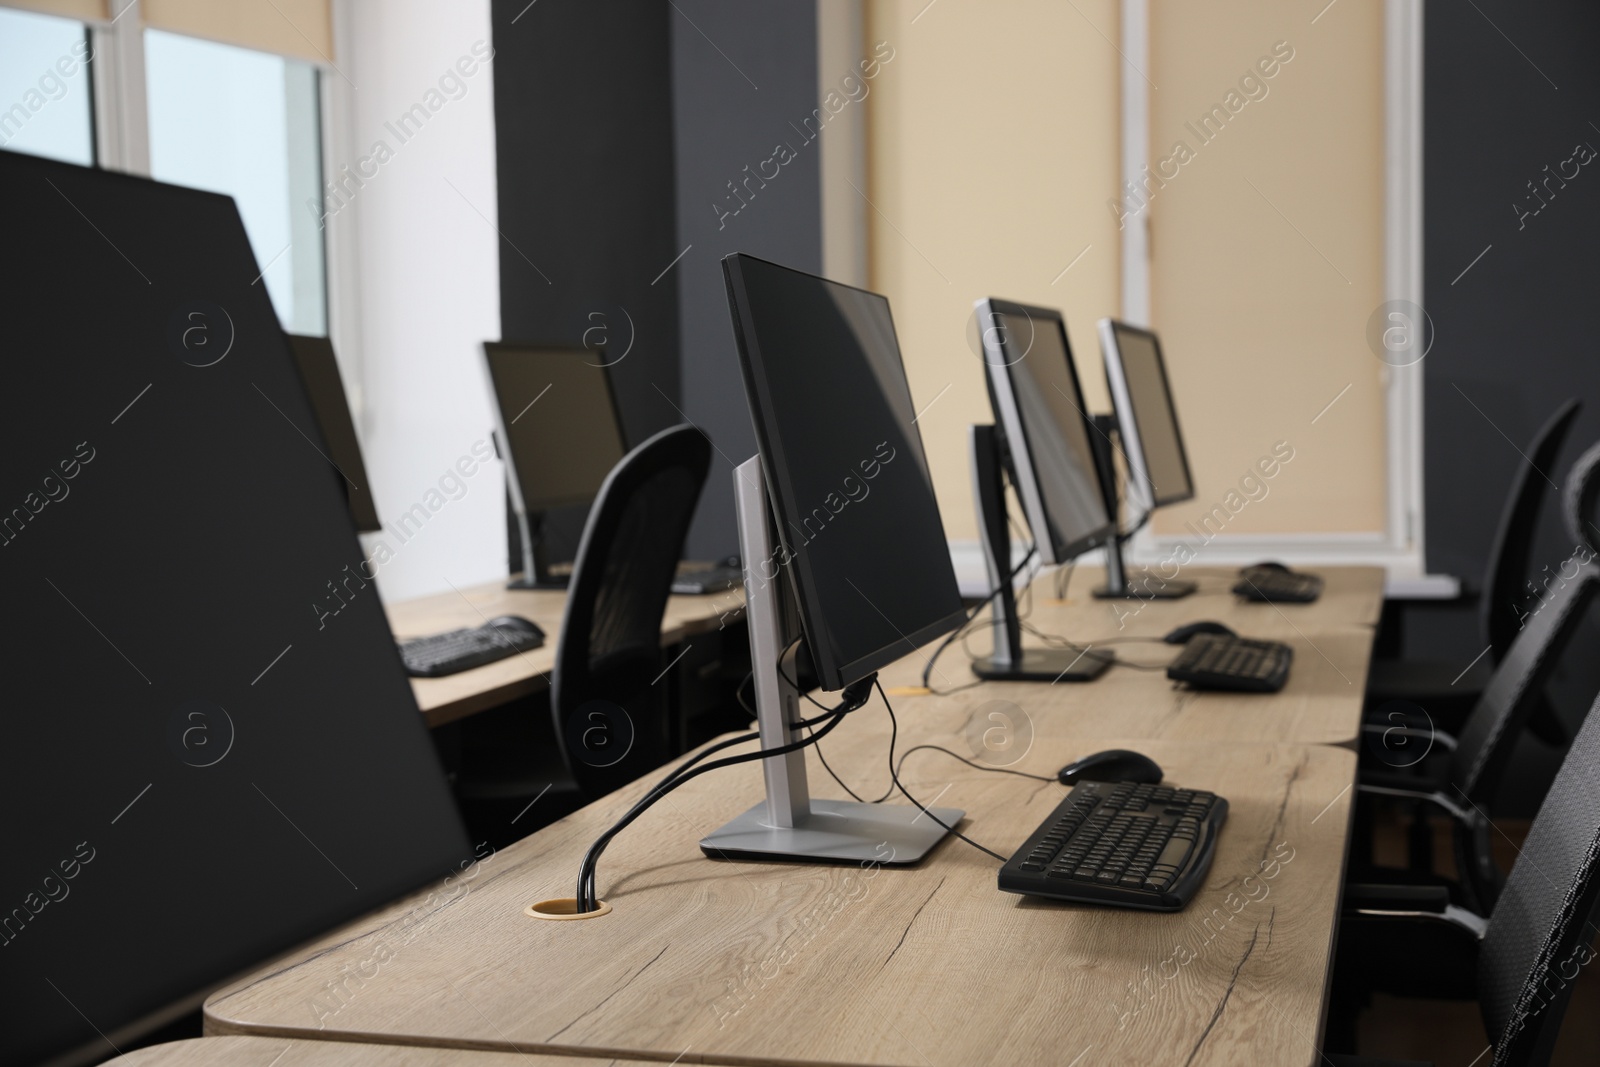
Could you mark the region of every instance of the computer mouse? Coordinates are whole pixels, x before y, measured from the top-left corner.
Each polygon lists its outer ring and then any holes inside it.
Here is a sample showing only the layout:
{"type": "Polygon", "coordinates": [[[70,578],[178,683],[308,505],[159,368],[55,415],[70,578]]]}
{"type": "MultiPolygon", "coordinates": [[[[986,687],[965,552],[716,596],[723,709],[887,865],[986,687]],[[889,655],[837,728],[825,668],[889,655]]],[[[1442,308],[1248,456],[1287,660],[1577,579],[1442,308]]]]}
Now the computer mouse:
{"type": "Polygon", "coordinates": [[[1185,644],[1193,637],[1199,634],[1215,634],[1229,636],[1237,636],[1234,630],[1219,622],[1207,620],[1201,620],[1175,629],[1164,636],[1163,641],[1170,644],[1185,644]]]}
{"type": "Polygon", "coordinates": [[[1291,573],[1291,569],[1287,565],[1274,561],[1263,561],[1241,568],[1241,574],[1251,570],[1265,570],[1274,571],[1282,573],[1291,573]]]}
{"type": "Polygon", "coordinates": [[[488,625],[497,628],[518,631],[526,634],[535,635],[542,639],[545,635],[543,630],[538,625],[523,617],[514,615],[504,615],[490,619],[488,625]]]}
{"type": "Polygon", "coordinates": [[[1162,781],[1163,772],[1159,765],[1143,754],[1129,750],[1116,749],[1103,751],[1086,756],[1067,765],[1058,772],[1058,780],[1065,785],[1072,785],[1080,781],[1109,782],[1133,782],[1141,784],[1153,784],[1162,781]]]}

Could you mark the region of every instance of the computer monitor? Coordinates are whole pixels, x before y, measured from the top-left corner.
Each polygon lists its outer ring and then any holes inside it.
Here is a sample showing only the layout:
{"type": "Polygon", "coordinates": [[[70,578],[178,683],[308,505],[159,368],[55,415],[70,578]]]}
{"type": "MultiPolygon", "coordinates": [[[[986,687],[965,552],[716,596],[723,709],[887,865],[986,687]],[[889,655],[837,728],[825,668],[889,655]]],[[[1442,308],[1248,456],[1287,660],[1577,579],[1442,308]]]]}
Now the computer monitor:
{"type": "MultiPolygon", "coordinates": [[[[818,682],[827,690],[845,689],[960,625],[965,617],[887,302],[884,297],[740,253],[722,260],[758,455],[734,471],[758,710],[764,748],[795,740],[801,639],[818,682]],[[786,627],[783,607],[791,595],[798,612],[799,630],[786,627]]],[[[709,855],[908,863],[926,853],[963,814],[934,808],[932,820],[913,807],[809,799],[802,751],[764,760],[769,799],[701,842],[709,855]]]]}
{"type": "MultiPolygon", "coordinates": [[[[1115,414],[1102,429],[1115,431],[1121,442],[1127,470],[1126,496],[1142,510],[1135,529],[1157,508],[1193,499],[1193,481],[1159,340],[1154,332],[1108,318],[1099,321],[1100,343],[1115,414]]],[[[1095,595],[1114,598],[1169,599],[1186,595],[1196,588],[1193,582],[1141,573],[1129,575],[1121,563],[1120,544],[1132,532],[1121,534],[1108,552],[1107,583],[1095,595]]],[[[1115,509],[1115,473],[1108,450],[1102,465],[1109,500],[1115,509]]]]}
{"type": "Polygon", "coordinates": [[[997,426],[974,426],[970,440],[976,500],[986,561],[995,592],[993,653],[974,661],[973,671],[985,679],[1040,681],[1088,680],[1105,670],[1106,660],[1072,651],[1022,648],[1013,590],[1009,527],[1000,473],[1009,474],[1043,564],[1063,564],[1110,540],[1115,530],[1097,473],[1092,440],[1098,432],[1087,413],[1062,316],[1057,310],[992,298],[976,301],[988,389],[997,426]]]}
{"type": "Polygon", "coordinates": [[[1195,496],[1188,460],[1159,340],[1156,333],[1108,318],[1100,320],[1099,329],[1107,377],[1128,468],[1127,490],[1146,511],[1191,499],[1195,496]]]}
{"type": "Polygon", "coordinates": [[[553,572],[543,531],[545,515],[560,508],[590,505],[610,471],[627,452],[621,420],[608,371],[593,349],[486,341],[483,349],[496,403],[497,436],[506,466],[511,503],[521,530],[523,577],[510,583],[510,588],[564,588],[567,577],[553,572]]]}
{"type": "Polygon", "coordinates": [[[306,389],[318,427],[327,446],[327,458],[337,477],[359,532],[376,532],[382,528],[376,510],[357,435],[331,340],[327,338],[289,334],[288,338],[294,359],[306,389]]]}
{"type": "MultiPolygon", "coordinates": [[[[6,1006],[0,1063],[98,1062],[150,1029],[197,1009],[207,991],[268,959],[461,869],[473,857],[372,580],[394,543],[366,558],[345,502],[328,471],[327,451],[234,202],[226,196],[0,151],[0,202],[28,206],[8,217],[0,280],[7,302],[0,438],[0,596],[8,609],[6,730],[0,808],[9,813],[0,861],[0,1002],[6,1006]]],[[[326,1007],[307,1004],[307,1028],[326,1007]]]]}

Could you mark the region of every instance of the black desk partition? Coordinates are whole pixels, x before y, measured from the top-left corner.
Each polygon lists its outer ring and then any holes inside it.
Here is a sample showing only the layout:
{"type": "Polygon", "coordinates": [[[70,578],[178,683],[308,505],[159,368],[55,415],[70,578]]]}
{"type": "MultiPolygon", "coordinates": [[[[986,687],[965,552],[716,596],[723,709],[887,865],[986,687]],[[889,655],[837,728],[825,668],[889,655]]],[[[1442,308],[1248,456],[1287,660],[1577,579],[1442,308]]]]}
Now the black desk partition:
{"type": "Polygon", "coordinates": [[[0,731],[0,1063],[108,1055],[119,1033],[298,942],[459,868],[472,857],[383,614],[362,550],[233,201],[222,196],[0,152],[0,308],[0,605],[4,611],[4,716],[0,731]]]}

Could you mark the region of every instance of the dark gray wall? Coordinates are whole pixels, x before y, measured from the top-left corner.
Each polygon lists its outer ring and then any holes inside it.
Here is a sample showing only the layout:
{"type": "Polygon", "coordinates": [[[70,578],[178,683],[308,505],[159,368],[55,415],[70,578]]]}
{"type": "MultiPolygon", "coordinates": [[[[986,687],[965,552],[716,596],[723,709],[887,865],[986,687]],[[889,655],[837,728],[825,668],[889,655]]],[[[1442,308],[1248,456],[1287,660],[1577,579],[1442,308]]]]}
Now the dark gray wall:
{"type": "MultiPolygon", "coordinates": [[[[603,313],[613,359],[631,339],[632,349],[611,371],[630,444],[687,417],[715,444],[714,465],[684,553],[691,558],[717,559],[736,552],[730,466],[754,454],[755,445],[741,384],[719,261],[728,251],[748,251],[809,271],[821,270],[820,173],[816,143],[805,140],[802,123],[818,104],[814,0],[757,5],[728,0],[541,0],[493,0],[496,139],[498,157],[502,333],[509,340],[581,342],[603,313]],[[774,179],[753,178],[782,142],[795,154],[774,179]],[[737,200],[727,184],[748,181],[737,200]]],[[[556,529],[556,540],[575,542],[576,529],[556,529]]]]}
{"type": "MultiPolygon", "coordinates": [[[[676,241],[668,16],[672,8],[659,0],[605,0],[598,2],[492,0],[502,335],[506,340],[554,343],[606,342],[608,360],[621,359],[610,370],[629,443],[635,444],[677,420],[657,390],[679,397],[678,296],[676,277],[655,278],[677,251],[676,241]]],[[[547,516],[546,533],[552,560],[570,560],[575,554],[587,508],[577,506],[547,516]]],[[[520,544],[508,513],[508,552],[513,570],[520,570],[520,544]]]]}
{"type": "Polygon", "coordinates": [[[693,245],[675,267],[680,298],[683,410],[717,446],[707,487],[690,533],[687,553],[694,558],[720,558],[737,552],[731,467],[755,454],[756,444],[744,396],[720,263],[725,253],[743,251],[812,273],[821,271],[820,172],[817,140],[806,140],[804,122],[818,105],[816,13],[813,1],[754,5],[745,0],[678,0],[671,18],[678,250],[693,245]]]}
{"type": "Polygon", "coordinates": [[[508,340],[581,343],[597,312],[606,316],[612,360],[627,346],[632,321],[631,351],[611,369],[628,436],[633,443],[676,421],[663,407],[657,387],[675,398],[679,392],[677,279],[670,275],[651,283],[677,252],[668,35],[671,7],[660,0],[605,0],[597,2],[493,0],[496,144],[499,203],[502,334],[508,340]]]}
{"type": "MultiPolygon", "coordinates": [[[[1600,94],[1600,7],[1587,0],[1561,0],[1535,5],[1479,0],[1471,4],[1433,3],[1426,6],[1425,107],[1425,303],[1436,330],[1436,343],[1425,361],[1427,562],[1431,570],[1456,574],[1477,589],[1509,481],[1529,438],[1564,399],[1577,396],[1586,404],[1554,469],[1544,472],[1559,486],[1578,453],[1600,437],[1600,263],[1594,244],[1600,233],[1600,156],[1564,183],[1552,179],[1542,208],[1527,186],[1555,172],[1580,143],[1600,148],[1600,94]]],[[[1420,652],[1459,658],[1463,665],[1482,649],[1472,605],[1413,610],[1406,621],[1406,644],[1420,652]]],[[[1549,488],[1531,569],[1556,568],[1574,551],[1549,488]]],[[[1600,684],[1592,669],[1576,673],[1569,665],[1551,685],[1567,712],[1587,708],[1600,684]]],[[[1593,626],[1576,645],[1593,647],[1593,626]]]]}

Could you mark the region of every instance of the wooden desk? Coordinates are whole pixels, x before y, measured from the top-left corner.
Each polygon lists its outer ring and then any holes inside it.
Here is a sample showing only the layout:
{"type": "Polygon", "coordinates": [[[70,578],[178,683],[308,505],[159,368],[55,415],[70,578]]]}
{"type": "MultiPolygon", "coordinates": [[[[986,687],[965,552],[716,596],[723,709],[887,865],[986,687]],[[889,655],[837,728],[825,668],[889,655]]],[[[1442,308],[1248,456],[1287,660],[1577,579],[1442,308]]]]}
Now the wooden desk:
{"type": "MultiPolygon", "coordinates": [[[[249,1037],[224,1037],[183,1040],[145,1048],[108,1060],[105,1067],[574,1067],[571,1057],[449,1049],[249,1037]]],[[[644,1060],[616,1060],[617,1067],[643,1067],[644,1060]]]]}
{"type": "MultiPolygon", "coordinates": [[[[1027,719],[1038,736],[1268,741],[1353,745],[1359,735],[1362,701],[1383,588],[1381,568],[1323,568],[1328,587],[1320,600],[1307,606],[1245,603],[1229,593],[1233,570],[1199,569],[1202,590],[1176,601],[1100,601],[1089,594],[1102,578],[1096,569],[1074,575],[1066,601],[1054,600],[1053,577],[1036,582],[1027,621],[1043,632],[1072,639],[1135,663],[1163,668],[1152,672],[1116,665],[1089,683],[991,683],[945,695],[896,697],[902,716],[926,716],[929,728],[959,735],[969,720],[993,710],[1027,719]],[[1160,642],[1128,642],[1128,637],[1159,637],[1182,624],[1204,619],[1221,621],[1244,636],[1284,641],[1296,650],[1289,682],[1275,694],[1197,692],[1167,681],[1163,669],[1179,650],[1160,642]]],[[[940,694],[975,681],[962,648],[953,644],[938,660],[931,682],[940,694]]],[[[885,686],[918,687],[931,648],[905,658],[881,673],[885,686]]],[[[967,639],[973,653],[984,654],[993,646],[988,626],[982,626],[967,639]]],[[[1047,647],[1040,637],[1024,632],[1024,646],[1047,647]]]]}
{"type": "MultiPolygon", "coordinates": [[[[1350,815],[1355,754],[1329,746],[1137,739],[1130,742],[1162,763],[1171,781],[1227,796],[1232,810],[1205,888],[1185,912],[1161,914],[1036,902],[996,890],[996,860],[950,838],[918,867],[876,869],[719,862],[701,856],[697,839],[761,798],[761,773],[755,763],[714,772],[689,782],[616,839],[599,866],[599,892],[616,910],[598,919],[549,923],[522,914],[533,900],[571,895],[582,851],[649,783],[635,783],[493,856],[451,903],[421,912],[422,893],[349,925],[209,998],[207,1031],[716,1063],[917,1065],[1166,1063],[1310,1065],[1316,1060],[1350,815]]],[[[918,753],[902,777],[919,799],[967,809],[964,832],[1008,855],[1064,795],[1056,784],[981,772],[933,753],[918,753]]],[[[882,789],[888,717],[869,708],[847,725],[849,743],[829,743],[828,760],[846,781],[882,789]]],[[[1016,766],[1050,774],[1081,745],[1046,737],[1016,766]]],[[[902,702],[900,744],[951,740],[902,702]]],[[[809,752],[814,794],[843,796],[809,752]]]]}
{"type": "Polygon", "coordinates": [[[1220,621],[1246,637],[1262,637],[1284,640],[1298,632],[1315,638],[1317,633],[1351,627],[1375,628],[1381,619],[1386,571],[1376,566],[1331,566],[1314,568],[1324,579],[1325,589],[1317,601],[1307,604],[1269,604],[1246,601],[1230,593],[1237,576],[1237,568],[1193,567],[1184,569],[1181,577],[1199,582],[1199,589],[1189,596],[1172,600],[1099,600],[1091,592],[1104,581],[1099,567],[1078,567],[1069,582],[1066,601],[1055,599],[1055,574],[1046,575],[1035,583],[1033,609],[1028,621],[1041,629],[1087,643],[1107,637],[1160,636],[1181,625],[1200,620],[1220,621]]]}
{"type": "MultiPolygon", "coordinates": [[[[547,636],[543,647],[453,675],[437,678],[411,678],[414,693],[429,727],[436,727],[548,688],[566,602],[565,591],[506,589],[504,582],[492,582],[455,591],[384,605],[397,640],[482,624],[499,615],[516,614],[537,623],[547,636]]],[[[724,594],[670,597],[663,622],[662,643],[669,646],[742,617],[743,590],[735,589],[724,594]]]]}

